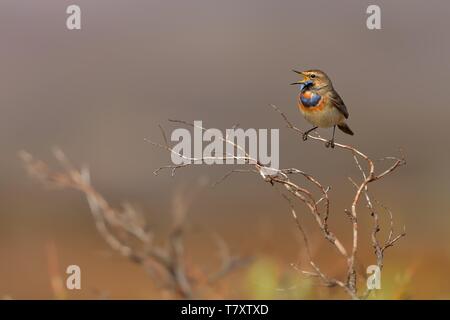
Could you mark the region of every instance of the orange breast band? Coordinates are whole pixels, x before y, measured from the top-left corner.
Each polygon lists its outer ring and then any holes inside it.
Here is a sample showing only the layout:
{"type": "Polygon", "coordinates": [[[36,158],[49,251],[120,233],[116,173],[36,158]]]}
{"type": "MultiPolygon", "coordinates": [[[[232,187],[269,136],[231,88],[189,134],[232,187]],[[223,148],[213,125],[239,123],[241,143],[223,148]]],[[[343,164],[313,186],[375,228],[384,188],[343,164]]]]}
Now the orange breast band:
{"type": "Polygon", "coordinates": [[[322,111],[325,107],[327,99],[326,96],[322,96],[319,102],[316,106],[304,106],[301,100],[301,95],[303,95],[303,97],[308,99],[312,97],[312,93],[309,91],[306,92],[302,93],[298,96],[298,101],[297,99],[298,104],[298,108],[307,113],[312,112],[322,111]]]}

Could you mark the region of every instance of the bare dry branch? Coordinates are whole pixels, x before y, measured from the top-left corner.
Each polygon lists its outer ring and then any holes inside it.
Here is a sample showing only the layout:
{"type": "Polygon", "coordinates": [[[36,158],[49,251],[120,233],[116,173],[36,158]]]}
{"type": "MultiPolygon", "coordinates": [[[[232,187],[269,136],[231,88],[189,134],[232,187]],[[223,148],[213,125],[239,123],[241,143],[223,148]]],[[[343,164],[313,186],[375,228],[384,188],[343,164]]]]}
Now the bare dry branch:
{"type": "MultiPolygon", "coordinates": [[[[44,162],[34,159],[28,152],[20,151],[20,156],[30,174],[45,183],[61,187],[74,189],[83,193],[87,199],[97,230],[111,248],[132,261],[143,266],[154,279],[164,287],[169,289],[177,296],[183,298],[195,298],[195,288],[201,281],[190,276],[189,271],[185,263],[185,246],[183,237],[185,232],[187,204],[185,199],[181,197],[176,197],[173,210],[173,226],[165,246],[159,246],[153,243],[154,234],[149,231],[142,216],[129,204],[124,205],[122,210],[112,208],[99,192],[95,190],[91,183],[89,170],[85,167],[77,171],[61,150],[55,150],[54,154],[62,168],[62,171],[52,171],[44,162]]],[[[222,265],[214,278],[214,281],[228,274],[241,266],[244,259],[223,255],[222,265]]],[[[160,146],[169,149],[168,144],[160,146]]],[[[226,246],[225,241],[222,246],[226,246]]]]}
{"type": "MultiPolygon", "coordinates": [[[[340,240],[330,229],[328,223],[331,205],[329,198],[330,187],[326,187],[321,183],[314,176],[296,168],[281,169],[269,168],[262,165],[255,159],[250,158],[248,154],[242,149],[247,165],[251,165],[254,169],[242,170],[233,170],[225,175],[219,182],[225,179],[234,172],[247,172],[259,174],[264,180],[272,185],[280,185],[289,195],[281,194],[290,203],[291,213],[302,236],[305,244],[310,266],[313,271],[300,271],[304,274],[317,277],[327,286],[340,286],[353,299],[358,299],[357,276],[355,263],[358,250],[358,215],[357,206],[363,194],[366,201],[367,206],[373,219],[374,227],[371,237],[377,260],[377,264],[381,269],[383,265],[383,254],[386,249],[394,245],[405,233],[394,237],[392,213],[388,212],[390,216],[390,232],[386,244],[381,244],[377,237],[380,228],[379,217],[374,208],[368,189],[369,184],[379,180],[390,174],[406,163],[403,157],[386,157],[382,159],[393,163],[381,173],[376,173],[374,162],[364,153],[352,146],[339,143],[335,143],[335,148],[349,152],[362,176],[361,182],[356,182],[353,178],[349,179],[355,187],[355,194],[351,199],[350,208],[344,211],[352,227],[352,241],[351,246],[348,250],[340,240]],[[305,206],[325,239],[334,246],[339,254],[347,262],[347,274],[345,280],[340,280],[329,277],[323,273],[314,261],[309,248],[308,236],[294,208],[294,203],[292,199],[296,199],[305,206]],[[291,176],[302,176],[306,182],[313,185],[313,190],[294,181],[291,176]],[[367,165],[367,170],[363,169],[360,161],[364,161],[367,165]]],[[[304,132],[293,125],[285,114],[275,105],[270,106],[279,113],[289,129],[302,136],[304,132]]],[[[204,162],[202,158],[191,158],[176,154],[188,161],[183,167],[204,162]]],[[[216,155],[213,159],[238,159],[238,157],[226,154],[216,155]]],[[[328,142],[317,134],[309,134],[308,137],[313,141],[328,142]]],[[[174,154],[174,150],[170,147],[161,145],[150,141],[154,145],[174,154]]],[[[225,137],[222,141],[236,148],[242,147],[225,137]]],[[[171,122],[195,127],[195,125],[181,120],[170,120],[171,122]]],[[[165,168],[173,170],[181,166],[165,166],[157,169],[156,173],[165,168]]]]}

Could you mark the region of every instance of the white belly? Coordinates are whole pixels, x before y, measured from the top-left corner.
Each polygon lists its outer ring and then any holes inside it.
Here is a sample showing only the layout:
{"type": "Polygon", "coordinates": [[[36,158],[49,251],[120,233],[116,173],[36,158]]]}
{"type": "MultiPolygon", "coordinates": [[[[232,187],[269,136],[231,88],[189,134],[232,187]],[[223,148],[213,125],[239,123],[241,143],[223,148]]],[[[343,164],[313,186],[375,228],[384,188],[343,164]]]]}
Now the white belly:
{"type": "Polygon", "coordinates": [[[325,108],[324,110],[318,111],[320,110],[307,112],[300,109],[305,119],[310,123],[316,126],[323,128],[328,128],[338,124],[345,120],[345,118],[339,110],[335,108],[325,108]]]}

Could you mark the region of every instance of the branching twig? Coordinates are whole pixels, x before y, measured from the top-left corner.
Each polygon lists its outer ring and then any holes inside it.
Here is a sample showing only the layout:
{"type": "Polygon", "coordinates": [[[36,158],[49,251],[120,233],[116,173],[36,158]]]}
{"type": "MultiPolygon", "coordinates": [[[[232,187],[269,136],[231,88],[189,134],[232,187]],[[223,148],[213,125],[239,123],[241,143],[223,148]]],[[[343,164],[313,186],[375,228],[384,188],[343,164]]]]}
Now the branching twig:
{"type": "MultiPolygon", "coordinates": [[[[186,199],[177,199],[173,212],[173,224],[166,246],[159,246],[153,243],[154,234],[148,230],[141,215],[130,205],[125,205],[122,211],[112,208],[99,192],[97,192],[91,184],[89,171],[86,167],[78,170],[72,165],[61,151],[55,150],[55,156],[62,167],[62,171],[52,171],[44,162],[34,159],[29,153],[21,152],[20,156],[30,174],[36,177],[43,182],[53,185],[77,190],[82,192],[85,196],[89,205],[97,230],[109,246],[132,261],[143,266],[151,276],[165,287],[170,289],[177,296],[183,298],[195,298],[195,286],[201,282],[190,275],[185,262],[185,247],[183,237],[186,225],[186,199]]],[[[244,260],[240,258],[222,255],[223,260],[220,269],[212,275],[203,275],[210,278],[209,284],[226,275],[238,267],[242,266],[244,260]]],[[[170,148],[165,137],[166,147],[170,148]]],[[[226,247],[225,242],[221,246],[226,247]]]]}
{"type": "MultiPolygon", "coordinates": [[[[226,137],[221,139],[224,143],[242,151],[241,157],[225,154],[213,156],[213,160],[240,159],[245,159],[245,164],[254,168],[246,170],[233,170],[223,177],[220,182],[235,172],[251,172],[259,174],[264,180],[272,185],[281,185],[293,199],[297,200],[305,205],[323,236],[336,249],[338,253],[347,262],[347,275],[344,281],[329,277],[323,273],[313,260],[309,249],[308,236],[296,213],[292,199],[285,195],[282,196],[290,202],[291,213],[304,240],[309,261],[313,271],[303,271],[304,274],[317,277],[327,286],[341,286],[353,300],[358,298],[357,277],[355,263],[358,250],[358,215],[357,206],[363,194],[374,221],[374,228],[371,237],[377,259],[378,267],[383,268],[383,252],[406,234],[404,233],[394,237],[392,215],[389,210],[391,226],[388,240],[382,245],[377,238],[377,234],[380,228],[379,223],[379,217],[373,207],[368,188],[370,184],[383,178],[405,164],[404,158],[388,157],[383,159],[394,162],[389,167],[380,173],[376,173],[374,163],[367,155],[352,146],[339,143],[335,143],[335,148],[349,152],[362,176],[362,180],[358,182],[351,179],[356,191],[351,201],[350,209],[344,211],[352,226],[352,241],[351,246],[348,250],[340,240],[330,229],[328,223],[330,212],[330,201],[328,196],[330,188],[323,185],[313,176],[295,168],[283,169],[268,168],[260,164],[257,159],[253,159],[238,145],[226,137]],[[291,178],[296,175],[301,175],[307,183],[312,184],[313,188],[302,186],[291,178]],[[360,160],[366,162],[367,170],[363,170],[360,160]]],[[[175,166],[162,166],[155,171],[156,174],[163,169],[171,169],[173,174],[175,169],[201,163],[212,158],[191,158],[175,152],[171,147],[150,141],[154,145],[162,148],[186,160],[186,164],[175,166]]],[[[289,128],[301,136],[303,135],[303,131],[293,125],[288,118],[278,107],[271,105],[273,109],[279,113],[289,128]]],[[[318,135],[308,134],[309,140],[326,142],[328,141],[318,135]]],[[[204,131],[205,129],[181,120],[169,120],[173,122],[194,127],[204,131]]]]}

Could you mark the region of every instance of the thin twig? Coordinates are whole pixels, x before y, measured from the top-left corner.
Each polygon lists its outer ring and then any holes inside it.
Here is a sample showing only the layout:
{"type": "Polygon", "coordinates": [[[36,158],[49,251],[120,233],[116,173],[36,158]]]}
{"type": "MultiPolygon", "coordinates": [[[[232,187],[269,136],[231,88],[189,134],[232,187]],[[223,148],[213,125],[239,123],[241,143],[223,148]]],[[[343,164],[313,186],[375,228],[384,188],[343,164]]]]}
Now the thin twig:
{"type": "MultiPolygon", "coordinates": [[[[387,248],[393,246],[405,233],[394,237],[392,215],[391,213],[391,231],[385,244],[381,245],[377,237],[379,230],[379,217],[375,210],[369,194],[368,185],[383,178],[405,164],[404,156],[400,158],[392,157],[385,157],[384,160],[394,161],[392,165],[380,173],[376,173],[374,163],[366,154],[352,146],[339,143],[335,143],[335,148],[349,152],[362,176],[362,182],[356,182],[353,178],[349,178],[356,190],[351,202],[350,209],[346,209],[345,213],[352,226],[352,240],[349,251],[330,229],[328,223],[331,205],[329,197],[330,187],[325,187],[314,176],[296,168],[291,168],[278,170],[265,167],[255,159],[250,158],[247,152],[240,146],[226,136],[222,141],[241,151],[247,165],[253,166],[253,169],[240,170],[232,170],[218,181],[218,184],[235,172],[248,172],[257,174],[272,185],[281,185],[292,197],[305,205],[322,234],[324,238],[336,248],[341,257],[347,261],[347,276],[345,280],[333,279],[324,274],[313,260],[309,247],[309,241],[306,231],[300,221],[291,199],[283,194],[284,198],[289,202],[291,213],[302,236],[304,241],[310,265],[314,271],[302,271],[303,273],[319,277],[326,286],[340,286],[353,300],[358,298],[356,263],[356,257],[358,250],[358,215],[357,206],[363,194],[374,221],[374,229],[371,235],[372,242],[375,249],[378,265],[382,268],[383,253],[387,248]],[[292,180],[291,176],[301,175],[307,182],[312,183],[319,195],[307,188],[292,180]],[[367,170],[363,169],[360,160],[365,161],[367,165],[367,170]],[[266,173],[269,168],[273,174],[267,175],[266,173]]],[[[184,157],[176,152],[170,147],[151,142],[155,146],[160,147],[183,158],[187,164],[182,166],[165,166],[158,168],[156,172],[164,168],[171,168],[174,175],[176,169],[194,164],[203,163],[204,158],[196,158],[184,157]]],[[[303,131],[293,125],[286,115],[275,105],[270,106],[279,113],[289,129],[293,130],[297,134],[303,136],[303,131]]],[[[225,153],[221,155],[215,155],[212,160],[238,159],[239,157],[225,153]]],[[[171,122],[189,126],[203,130],[205,129],[188,122],[180,120],[170,120],[171,122]]],[[[327,142],[327,140],[316,134],[311,133],[307,136],[313,141],[327,142]]]]}
{"type": "MultiPolygon", "coordinates": [[[[173,211],[173,225],[166,245],[158,246],[152,240],[154,236],[142,221],[142,217],[131,205],[125,205],[123,210],[113,209],[98,191],[92,186],[89,171],[86,167],[78,170],[71,164],[62,151],[56,149],[55,156],[62,167],[62,171],[53,171],[43,162],[35,159],[28,153],[21,151],[20,157],[29,173],[44,183],[77,190],[82,192],[86,198],[96,226],[97,230],[111,248],[132,261],[139,264],[164,287],[170,288],[175,295],[182,298],[195,298],[195,288],[201,281],[190,276],[185,261],[185,247],[184,238],[187,206],[186,199],[176,198],[173,211]]],[[[231,264],[225,271],[222,267],[219,271],[222,278],[242,265],[240,257],[233,257],[230,261],[224,260],[222,265],[231,264]]],[[[169,149],[168,145],[162,147],[169,149]]]]}

